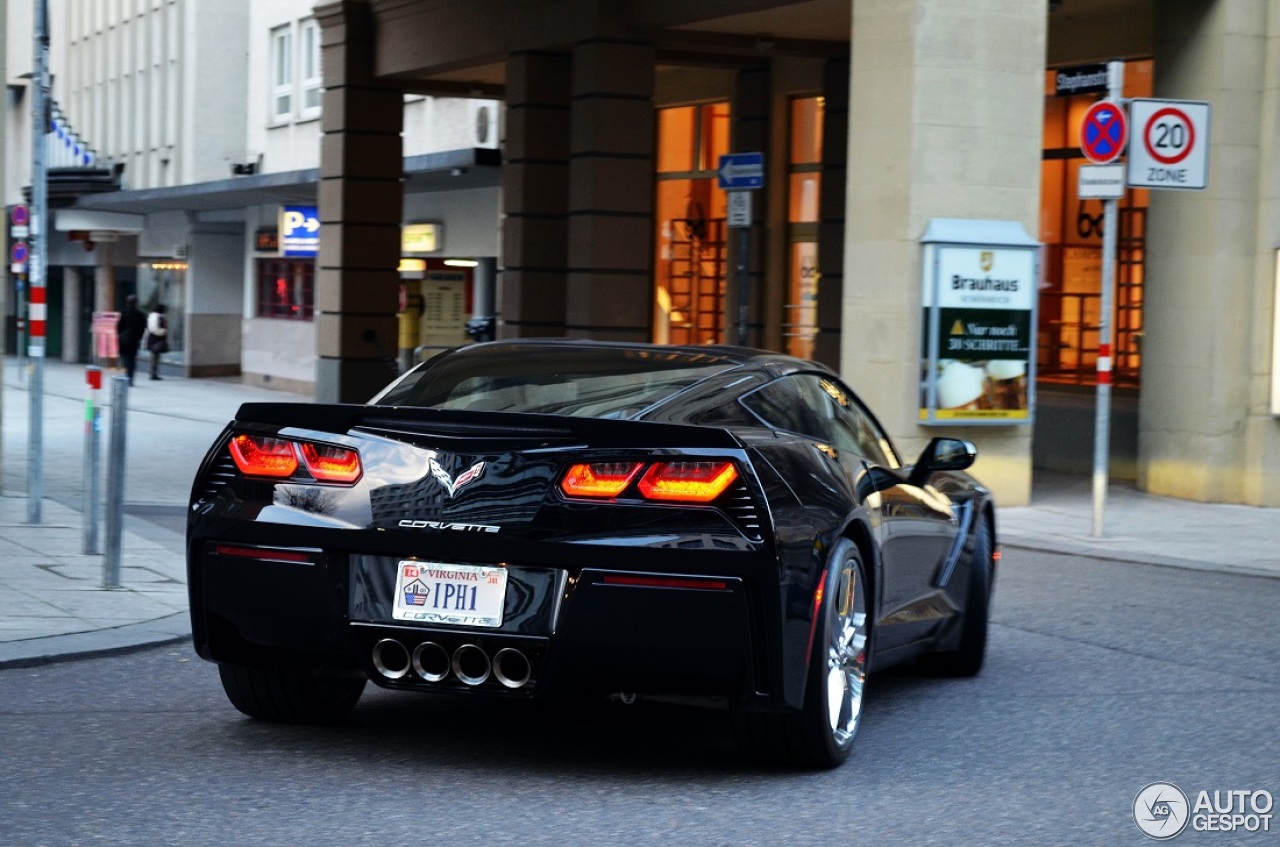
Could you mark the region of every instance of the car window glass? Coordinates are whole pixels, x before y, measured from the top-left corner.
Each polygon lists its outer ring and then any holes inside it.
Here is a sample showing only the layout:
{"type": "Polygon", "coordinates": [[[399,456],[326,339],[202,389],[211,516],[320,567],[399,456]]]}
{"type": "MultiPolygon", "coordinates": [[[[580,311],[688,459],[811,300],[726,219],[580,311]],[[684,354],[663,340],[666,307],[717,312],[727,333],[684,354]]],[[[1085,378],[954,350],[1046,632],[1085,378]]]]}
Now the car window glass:
{"type": "Polygon", "coordinates": [[[828,433],[832,443],[837,449],[850,450],[876,464],[892,468],[898,466],[897,458],[886,436],[849,390],[836,380],[823,375],[810,374],[796,376],[803,399],[819,418],[821,428],[828,433]]]}
{"type": "Polygon", "coordinates": [[[777,429],[798,433],[824,440],[828,440],[828,435],[822,432],[817,419],[807,407],[794,378],[782,377],[743,397],[740,402],[768,425],[777,429]]]}
{"type": "Polygon", "coordinates": [[[630,418],[702,380],[733,367],[736,363],[719,357],[674,353],[661,358],[647,357],[633,351],[583,348],[566,345],[562,348],[533,348],[500,357],[482,353],[458,353],[416,370],[369,402],[376,404],[420,406],[445,410],[500,411],[606,418],[630,418]]]}

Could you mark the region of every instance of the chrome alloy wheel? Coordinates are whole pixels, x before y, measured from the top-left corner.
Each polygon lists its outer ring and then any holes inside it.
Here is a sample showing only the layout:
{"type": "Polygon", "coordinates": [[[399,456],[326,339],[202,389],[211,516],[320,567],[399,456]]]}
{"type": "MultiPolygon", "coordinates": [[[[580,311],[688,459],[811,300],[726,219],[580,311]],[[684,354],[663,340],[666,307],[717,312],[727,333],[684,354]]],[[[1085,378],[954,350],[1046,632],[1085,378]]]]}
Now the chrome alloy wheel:
{"type": "Polygon", "coordinates": [[[863,686],[866,673],[866,645],[867,639],[866,606],[860,569],[855,562],[846,562],[837,587],[838,593],[832,608],[834,614],[827,653],[827,677],[826,688],[829,724],[833,740],[838,747],[843,747],[850,743],[856,733],[861,712],[863,686]]]}

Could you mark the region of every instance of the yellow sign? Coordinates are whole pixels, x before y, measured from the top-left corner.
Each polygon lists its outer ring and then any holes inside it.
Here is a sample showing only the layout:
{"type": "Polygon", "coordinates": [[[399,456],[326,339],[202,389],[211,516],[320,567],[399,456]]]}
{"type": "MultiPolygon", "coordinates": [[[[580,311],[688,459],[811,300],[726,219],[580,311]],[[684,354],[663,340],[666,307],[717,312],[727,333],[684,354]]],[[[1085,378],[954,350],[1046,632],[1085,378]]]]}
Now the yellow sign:
{"type": "Polygon", "coordinates": [[[402,254],[410,254],[433,253],[441,250],[441,223],[419,223],[406,225],[402,229],[402,254]]]}

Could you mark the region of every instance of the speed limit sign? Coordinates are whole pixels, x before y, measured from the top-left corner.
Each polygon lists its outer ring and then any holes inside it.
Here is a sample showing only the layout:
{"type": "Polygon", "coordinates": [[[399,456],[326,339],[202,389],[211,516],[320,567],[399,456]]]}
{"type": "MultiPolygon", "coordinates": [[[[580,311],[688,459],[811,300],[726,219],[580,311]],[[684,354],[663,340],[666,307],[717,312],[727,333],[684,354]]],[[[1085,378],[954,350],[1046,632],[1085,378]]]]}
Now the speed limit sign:
{"type": "Polygon", "coordinates": [[[1130,120],[1133,136],[1129,146],[1129,161],[1127,184],[1132,187],[1201,190],[1207,187],[1211,105],[1200,101],[1135,99],[1130,101],[1130,120]]]}

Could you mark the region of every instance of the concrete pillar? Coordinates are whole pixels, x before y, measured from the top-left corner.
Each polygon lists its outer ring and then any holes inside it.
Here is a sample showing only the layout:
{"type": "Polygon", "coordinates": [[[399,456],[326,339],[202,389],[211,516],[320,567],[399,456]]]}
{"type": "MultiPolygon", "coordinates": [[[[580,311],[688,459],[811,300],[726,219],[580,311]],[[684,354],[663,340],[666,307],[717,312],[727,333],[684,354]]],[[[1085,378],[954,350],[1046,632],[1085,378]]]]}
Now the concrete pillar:
{"type": "Polygon", "coordinates": [[[650,340],[652,308],[654,121],[654,50],[651,43],[601,37],[575,46],[573,54],[572,105],[569,169],[568,276],[565,310],[567,336],[632,341],[650,340]]]}
{"type": "Polygon", "coordinates": [[[82,325],[81,316],[81,291],[79,271],[75,266],[64,266],[62,275],[63,297],[62,320],[62,340],[61,361],[71,363],[80,362],[82,325]]]}
{"type": "Polygon", "coordinates": [[[814,359],[833,367],[839,367],[844,281],[846,191],[848,176],[849,91],[850,65],[849,59],[836,59],[826,62],[823,79],[824,111],[822,161],[822,187],[819,204],[819,240],[818,251],[819,275],[817,313],[817,334],[814,345],[814,359]]]}
{"type": "Polygon", "coordinates": [[[1139,486],[1149,491],[1193,500],[1280,505],[1280,424],[1269,414],[1275,249],[1280,242],[1280,177],[1277,173],[1277,107],[1280,48],[1274,5],[1245,0],[1175,0],[1160,3],[1156,15],[1155,96],[1210,101],[1213,107],[1208,189],[1202,192],[1151,190],[1148,225],[1141,394],[1139,404],[1139,486]]]}
{"type": "Polygon", "coordinates": [[[115,269],[113,263],[112,246],[110,242],[96,244],[94,252],[96,264],[94,269],[95,289],[95,311],[118,311],[123,308],[123,298],[117,299],[115,269]]]}
{"type": "Polygon", "coordinates": [[[973,439],[981,454],[973,472],[1007,506],[1030,502],[1031,434],[1029,426],[925,427],[918,420],[922,325],[921,237],[931,217],[1019,221],[1030,234],[1038,232],[1040,168],[1043,112],[1043,68],[1047,23],[1044,5],[1021,0],[991,0],[977,5],[949,0],[859,0],[853,5],[847,210],[840,371],[869,402],[910,462],[931,436],[944,434],[973,439]]]}
{"type": "Polygon", "coordinates": [[[403,118],[403,90],[376,82],[373,16],[367,2],[344,1],[317,6],[314,13],[321,26],[324,84],[319,197],[320,245],[316,271],[316,313],[317,363],[315,396],[318,402],[363,402],[397,375],[398,266],[403,204],[403,155],[401,137],[403,118]]]}
{"type": "Polygon", "coordinates": [[[564,336],[568,251],[568,220],[571,57],[563,53],[530,53],[513,54],[507,61],[507,96],[505,158],[502,170],[503,192],[502,264],[498,286],[499,337],[564,336]]]}

